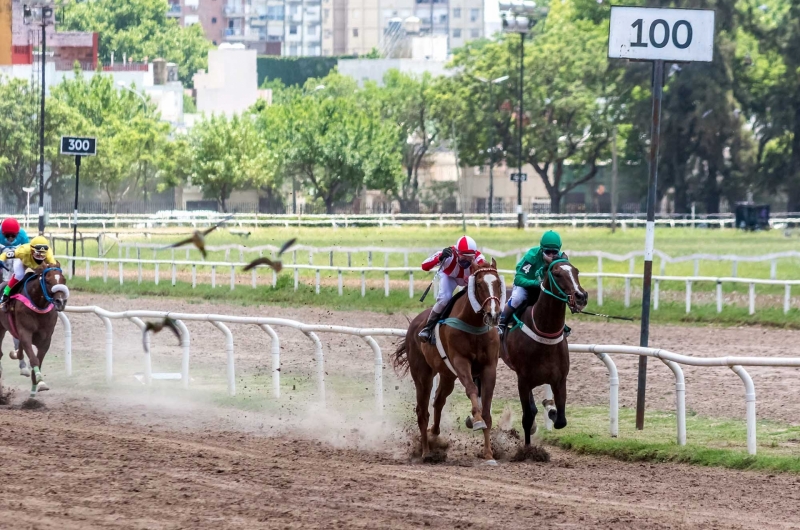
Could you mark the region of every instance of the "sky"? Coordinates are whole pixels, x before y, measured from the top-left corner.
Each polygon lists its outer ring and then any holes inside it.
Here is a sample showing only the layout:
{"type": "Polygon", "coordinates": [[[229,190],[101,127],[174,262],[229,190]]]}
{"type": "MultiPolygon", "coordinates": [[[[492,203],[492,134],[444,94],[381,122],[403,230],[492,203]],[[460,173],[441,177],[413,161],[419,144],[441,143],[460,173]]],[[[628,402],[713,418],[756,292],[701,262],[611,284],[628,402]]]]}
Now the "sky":
{"type": "Polygon", "coordinates": [[[499,0],[484,0],[485,28],[485,33],[488,37],[500,30],[499,0]]]}

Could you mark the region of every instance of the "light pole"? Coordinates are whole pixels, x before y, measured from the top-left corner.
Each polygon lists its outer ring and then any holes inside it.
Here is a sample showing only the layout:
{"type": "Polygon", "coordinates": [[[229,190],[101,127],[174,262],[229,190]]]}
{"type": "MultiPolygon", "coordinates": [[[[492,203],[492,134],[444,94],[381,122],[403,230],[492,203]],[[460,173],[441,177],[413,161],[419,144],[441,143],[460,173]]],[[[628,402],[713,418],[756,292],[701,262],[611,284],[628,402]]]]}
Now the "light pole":
{"type": "Polygon", "coordinates": [[[122,81],[118,81],[117,86],[137,96],[142,102],[146,111],[148,104],[146,99],[143,94],[135,90],[122,81]]]}
{"type": "MultiPolygon", "coordinates": [[[[491,151],[489,154],[489,201],[488,210],[489,226],[491,226],[491,222],[493,211],[494,190],[493,181],[494,152],[497,144],[496,139],[496,130],[492,119],[489,125],[490,127],[490,135],[491,151]]],[[[504,82],[511,77],[507,75],[491,80],[476,76],[475,78],[488,86],[489,94],[489,104],[493,113],[495,106],[493,86],[504,82]]]]}
{"type": "Polygon", "coordinates": [[[26,214],[25,223],[26,229],[29,229],[30,205],[30,198],[31,194],[35,191],[35,187],[23,187],[22,190],[27,193],[26,206],[26,214]]]}
{"type": "Polygon", "coordinates": [[[24,4],[23,9],[23,24],[28,25],[36,25],[41,27],[41,50],[40,54],[41,68],[41,93],[39,123],[39,212],[38,230],[41,236],[44,232],[45,225],[44,218],[44,135],[45,113],[46,75],[46,27],[53,24],[53,5],[40,4],[32,5],[24,4]]]}
{"type": "Polygon", "coordinates": [[[535,2],[527,0],[518,0],[507,2],[499,2],[504,33],[518,33],[520,37],[520,73],[518,98],[519,102],[519,111],[517,117],[518,149],[517,200],[518,228],[522,229],[524,225],[524,218],[522,204],[522,175],[523,157],[522,144],[524,109],[523,104],[524,72],[524,41],[527,34],[531,31],[537,20],[544,17],[548,13],[546,9],[538,8],[535,2]]]}

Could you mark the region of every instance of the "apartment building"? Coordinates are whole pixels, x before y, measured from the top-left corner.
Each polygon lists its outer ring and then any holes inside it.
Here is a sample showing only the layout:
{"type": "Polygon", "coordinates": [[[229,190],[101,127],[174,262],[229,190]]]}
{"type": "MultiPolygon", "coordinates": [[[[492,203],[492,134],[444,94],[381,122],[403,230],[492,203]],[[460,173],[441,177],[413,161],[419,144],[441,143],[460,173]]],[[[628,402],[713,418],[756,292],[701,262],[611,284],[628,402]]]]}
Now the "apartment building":
{"type": "Polygon", "coordinates": [[[207,37],[216,45],[226,42],[241,43],[261,54],[291,56],[326,56],[350,54],[363,55],[375,50],[388,57],[404,57],[409,35],[430,35],[446,37],[448,50],[461,46],[467,42],[485,36],[484,0],[170,0],[169,15],[178,19],[182,25],[201,24],[207,37]]]}

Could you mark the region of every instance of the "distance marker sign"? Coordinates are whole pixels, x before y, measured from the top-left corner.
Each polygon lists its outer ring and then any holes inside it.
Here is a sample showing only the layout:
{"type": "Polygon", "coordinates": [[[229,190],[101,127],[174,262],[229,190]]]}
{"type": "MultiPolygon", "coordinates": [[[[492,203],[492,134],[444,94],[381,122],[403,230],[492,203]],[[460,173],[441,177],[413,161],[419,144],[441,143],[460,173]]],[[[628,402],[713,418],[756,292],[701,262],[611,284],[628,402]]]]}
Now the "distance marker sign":
{"type": "Polygon", "coordinates": [[[715,14],[713,10],[672,9],[612,6],[611,10],[608,57],[635,60],[659,60],[675,62],[687,62],[692,61],[711,62],[713,58],[714,26],[715,14]]]}
{"type": "Polygon", "coordinates": [[[60,154],[64,155],[85,156],[92,156],[96,155],[96,138],[77,137],[61,136],[60,154]]]}

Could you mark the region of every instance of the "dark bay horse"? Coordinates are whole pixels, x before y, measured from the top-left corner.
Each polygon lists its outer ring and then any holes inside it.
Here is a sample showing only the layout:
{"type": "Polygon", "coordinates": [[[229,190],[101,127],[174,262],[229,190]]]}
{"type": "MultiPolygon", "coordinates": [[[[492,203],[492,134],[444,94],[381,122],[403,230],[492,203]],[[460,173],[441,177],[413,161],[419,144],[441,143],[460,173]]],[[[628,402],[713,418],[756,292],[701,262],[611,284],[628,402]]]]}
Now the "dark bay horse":
{"type": "Polygon", "coordinates": [[[518,390],[523,412],[522,423],[525,435],[525,444],[530,445],[531,432],[537,411],[532,390],[537,386],[549,384],[553,390],[555,409],[549,408],[548,413],[556,429],[564,428],[567,423],[565,412],[567,381],[570,365],[568,344],[563,332],[567,306],[573,313],[582,311],[588,301],[588,294],[579,284],[579,270],[566,259],[556,259],[548,267],[541,285],[541,293],[533,307],[525,310],[513,331],[507,332],[501,353],[502,360],[517,374],[518,390]]]}
{"type": "Polygon", "coordinates": [[[491,409],[499,350],[499,338],[496,327],[505,299],[505,284],[497,271],[494,259],[491,264],[471,265],[467,296],[460,296],[454,303],[445,325],[438,324],[434,330],[437,345],[421,342],[417,335],[427,321],[430,309],[422,312],[411,322],[406,335],[393,355],[393,364],[399,376],[410,370],[416,389],[416,412],[421,438],[423,461],[430,459],[428,434],[429,412],[428,406],[434,378],[438,374],[440,378],[434,401],[434,422],[430,434],[435,437],[440,433],[441,413],[447,398],[453,391],[456,379],[461,382],[472,405],[473,430],[483,429],[484,445],[483,458],[493,463],[490,434],[492,424],[491,409]]]}
{"type": "MultiPolygon", "coordinates": [[[[34,397],[37,392],[49,389],[41,373],[41,367],[45,356],[51,344],[51,340],[58,317],[57,312],[65,308],[69,295],[69,290],[65,283],[65,278],[59,264],[53,265],[43,264],[21,282],[22,287],[7,303],[7,311],[0,311],[0,345],[7,331],[20,340],[20,351],[24,351],[30,363],[32,385],[30,396],[34,397]]],[[[3,352],[0,347],[0,360],[3,352]]]]}

